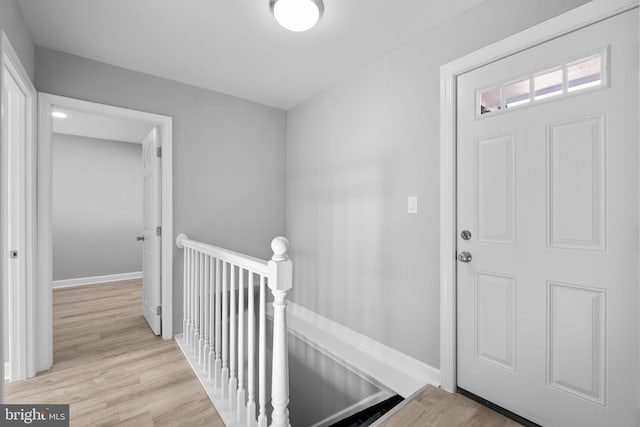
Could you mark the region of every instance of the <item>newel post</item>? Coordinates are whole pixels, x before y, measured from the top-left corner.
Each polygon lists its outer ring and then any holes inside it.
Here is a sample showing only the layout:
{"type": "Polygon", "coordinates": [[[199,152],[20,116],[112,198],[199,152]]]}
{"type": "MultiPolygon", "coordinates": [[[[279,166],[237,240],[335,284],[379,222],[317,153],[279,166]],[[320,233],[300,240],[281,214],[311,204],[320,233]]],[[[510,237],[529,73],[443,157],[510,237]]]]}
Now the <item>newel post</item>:
{"type": "Polygon", "coordinates": [[[292,263],[287,254],[289,243],[285,237],[277,237],[271,242],[271,247],[274,253],[268,264],[269,276],[268,284],[274,297],[273,306],[274,310],[273,319],[273,352],[272,375],[272,402],[273,410],[271,427],[289,427],[289,413],[288,409],[289,395],[288,355],[287,340],[286,311],[286,297],[287,293],[292,287],[292,263]]]}

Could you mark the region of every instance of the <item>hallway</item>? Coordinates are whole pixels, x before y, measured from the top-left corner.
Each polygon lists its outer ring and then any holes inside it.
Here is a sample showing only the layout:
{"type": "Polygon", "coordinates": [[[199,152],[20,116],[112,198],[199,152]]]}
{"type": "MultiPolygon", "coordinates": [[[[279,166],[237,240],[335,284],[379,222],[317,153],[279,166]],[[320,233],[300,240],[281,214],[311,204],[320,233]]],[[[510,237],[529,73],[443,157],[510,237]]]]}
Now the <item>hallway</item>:
{"type": "Polygon", "coordinates": [[[153,335],[140,313],[142,284],[141,279],[60,289],[53,290],[54,318],[54,367],[31,380],[6,384],[6,403],[70,403],[71,426],[107,426],[116,425],[149,426],[199,425],[218,426],[223,425],[207,396],[174,341],[165,341],[153,335]]]}

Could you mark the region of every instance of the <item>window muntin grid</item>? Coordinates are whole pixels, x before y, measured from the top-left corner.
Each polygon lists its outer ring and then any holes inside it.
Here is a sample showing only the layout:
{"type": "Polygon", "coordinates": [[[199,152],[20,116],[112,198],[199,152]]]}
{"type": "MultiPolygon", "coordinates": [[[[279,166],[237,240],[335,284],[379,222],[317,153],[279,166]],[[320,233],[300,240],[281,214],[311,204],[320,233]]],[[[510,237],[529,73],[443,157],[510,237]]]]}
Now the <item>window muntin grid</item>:
{"type": "Polygon", "coordinates": [[[526,105],[571,94],[582,92],[586,90],[603,87],[607,84],[606,80],[607,50],[603,49],[599,52],[559,66],[536,73],[479,91],[476,96],[477,101],[476,112],[477,117],[483,117],[496,112],[503,112],[526,105]]]}

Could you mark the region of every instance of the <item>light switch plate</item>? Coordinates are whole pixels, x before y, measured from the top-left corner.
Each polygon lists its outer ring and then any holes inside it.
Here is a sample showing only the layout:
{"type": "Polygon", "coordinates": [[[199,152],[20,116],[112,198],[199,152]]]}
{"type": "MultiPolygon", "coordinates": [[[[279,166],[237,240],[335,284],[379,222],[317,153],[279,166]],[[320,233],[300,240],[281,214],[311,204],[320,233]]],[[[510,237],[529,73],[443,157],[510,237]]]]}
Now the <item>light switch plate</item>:
{"type": "Polygon", "coordinates": [[[410,214],[417,214],[418,212],[418,200],[417,196],[409,196],[407,200],[407,213],[410,214]]]}

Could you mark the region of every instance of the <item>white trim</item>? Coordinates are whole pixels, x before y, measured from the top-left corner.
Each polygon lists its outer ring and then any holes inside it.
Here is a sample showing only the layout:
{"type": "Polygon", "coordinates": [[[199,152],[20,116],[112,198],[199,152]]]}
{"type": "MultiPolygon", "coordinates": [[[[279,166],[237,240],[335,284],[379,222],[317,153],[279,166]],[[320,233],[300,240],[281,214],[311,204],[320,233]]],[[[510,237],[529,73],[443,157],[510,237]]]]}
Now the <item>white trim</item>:
{"type": "Polygon", "coordinates": [[[574,31],[638,6],[639,0],[595,0],[584,5],[446,64],[441,67],[441,122],[440,126],[441,144],[440,168],[441,172],[440,203],[440,239],[441,321],[440,364],[442,383],[442,388],[451,392],[456,391],[456,350],[456,244],[457,240],[456,217],[456,88],[457,76],[464,73],[574,31]]]}
{"type": "Polygon", "coordinates": [[[52,226],[51,221],[52,191],[51,187],[52,167],[52,156],[51,149],[52,129],[51,112],[54,106],[79,111],[147,122],[158,127],[162,152],[162,204],[161,208],[162,242],[162,274],[161,278],[162,298],[162,337],[167,340],[173,338],[173,291],[172,287],[173,269],[173,216],[172,121],[171,117],[50,94],[39,93],[38,177],[38,281],[39,285],[37,343],[40,347],[36,353],[39,358],[36,363],[38,371],[46,370],[52,366],[52,244],[52,226]]]}
{"type": "Polygon", "coordinates": [[[52,282],[54,289],[80,286],[98,284],[104,284],[114,282],[136,279],[141,279],[143,276],[143,271],[135,272],[115,274],[71,279],[57,280],[52,282]]]}
{"type": "MultiPolygon", "coordinates": [[[[36,151],[36,100],[37,92],[21,62],[6,33],[2,30],[1,39],[1,49],[0,86],[3,79],[3,73],[6,71],[10,72],[25,93],[28,113],[26,119],[25,175],[26,209],[25,227],[26,237],[23,253],[26,274],[25,281],[25,287],[20,304],[25,309],[16,312],[16,321],[20,326],[22,333],[18,334],[20,353],[25,358],[19,361],[21,377],[15,379],[25,379],[35,376],[35,344],[34,327],[35,323],[34,296],[36,236],[36,219],[35,214],[36,198],[35,175],[36,151]]],[[[3,378],[6,374],[4,370],[4,351],[0,343],[0,373],[3,378]]],[[[3,402],[3,383],[0,387],[0,402],[3,402]]],[[[2,216],[8,214],[4,201],[2,216]]],[[[4,249],[4,244],[0,246],[4,249]]]]}
{"type": "Polygon", "coordinates": [[[268,277],[270,273],[267,261],[254,257],[243,254],[190,239],[184,234],[180,234],[176,239],[176,245],[182,249],[186,247],[224,262],[227,262],[241,268],[245,269],[254,273],[263,275],[268,277]]]}
{"type": "Polygon", "coordinates": [[[386,391],[380,391],[361,400],[338,412],[331,415],[320,421],[313,424],[309,427],[328,427],[357,413],[386,400],[393,396],[393,394],[386,391]]]}
{"type": "MultiPolygon", "coordinates": [[[[289,332],[379,387],[387,388],[404,397],[409,396],[429,383],[438,386],[440,382],[440,374],[439,370],[334,321],[289,301],[287,305],[287,324],[289,332]]],[[[268,315],[272,316],[272,306],[268,304],[268,315]]]]}

